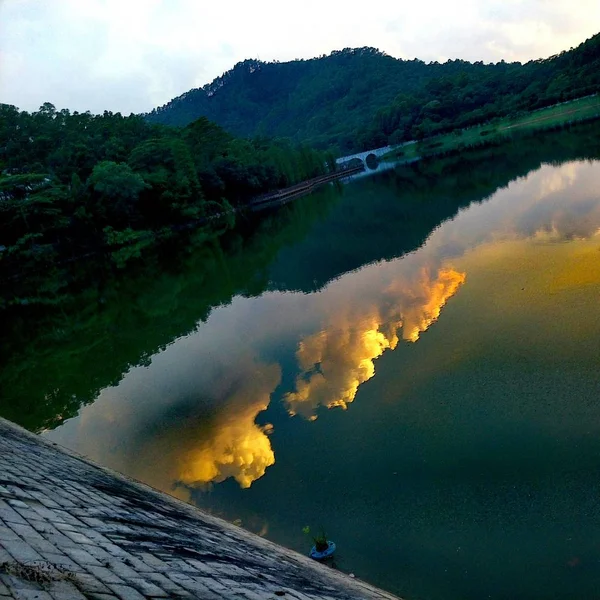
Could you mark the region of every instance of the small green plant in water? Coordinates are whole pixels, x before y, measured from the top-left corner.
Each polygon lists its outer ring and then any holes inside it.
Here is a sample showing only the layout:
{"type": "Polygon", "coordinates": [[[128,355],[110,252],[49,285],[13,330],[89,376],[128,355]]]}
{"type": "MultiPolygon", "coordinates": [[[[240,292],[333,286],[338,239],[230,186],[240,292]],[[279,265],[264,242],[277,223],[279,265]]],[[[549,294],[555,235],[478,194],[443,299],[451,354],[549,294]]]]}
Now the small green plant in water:
{"type": "MultiPolygon", "coordinates": [[[[318,534],[311,536],[313,541],[315,545],[315,549],[319,552],[323,552],[328,548],[329,544],[324,528],[321,526],[318,534]]],[[[303,527],[303,533],[307,535],[311,535],[310,528],[307,524],[307,526],[303,527]]]]}

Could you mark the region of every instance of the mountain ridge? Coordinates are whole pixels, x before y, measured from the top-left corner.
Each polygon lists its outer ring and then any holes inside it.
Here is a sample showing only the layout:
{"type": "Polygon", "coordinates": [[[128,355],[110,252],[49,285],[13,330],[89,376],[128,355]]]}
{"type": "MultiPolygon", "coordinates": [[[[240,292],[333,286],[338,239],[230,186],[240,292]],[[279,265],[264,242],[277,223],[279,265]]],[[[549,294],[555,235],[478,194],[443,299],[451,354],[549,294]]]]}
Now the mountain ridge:
{"type": "Polygon", "coordinates": [[[497,63],[470,62],[458,59],[443,63],[398,59],[371,47],[338,50],[320,57],[283,62],[265,62],[250,58],[239,62],[231,69],[204,86],[188,91],[144,116],[148,121],[182,127],[203,116],[219,124],[234,135],[246,137],[264,136],[289,138],[299,143],[345,152],[396,143],[482,122],[494,117],[532,109],[596,92],[600,87],[600,33],[575,48],[547,58],[522,63],[501,61],[497,63]]]}

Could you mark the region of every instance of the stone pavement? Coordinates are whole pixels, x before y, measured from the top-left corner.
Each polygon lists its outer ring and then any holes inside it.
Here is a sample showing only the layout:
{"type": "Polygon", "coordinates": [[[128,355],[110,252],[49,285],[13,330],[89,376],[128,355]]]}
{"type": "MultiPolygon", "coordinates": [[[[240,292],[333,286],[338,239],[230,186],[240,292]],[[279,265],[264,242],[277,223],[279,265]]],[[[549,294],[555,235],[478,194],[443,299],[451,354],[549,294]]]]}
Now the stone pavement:
{"type": "Polygon", "coordinates": [[[206,600],[274,600],[280,598],[291,600],[395,600],[394,596],[272,543],[155,490],[98,466],[79,456],[0,419],[0,599],[31,600],[140,600],[152,598],[196,598],[206,600]]]}

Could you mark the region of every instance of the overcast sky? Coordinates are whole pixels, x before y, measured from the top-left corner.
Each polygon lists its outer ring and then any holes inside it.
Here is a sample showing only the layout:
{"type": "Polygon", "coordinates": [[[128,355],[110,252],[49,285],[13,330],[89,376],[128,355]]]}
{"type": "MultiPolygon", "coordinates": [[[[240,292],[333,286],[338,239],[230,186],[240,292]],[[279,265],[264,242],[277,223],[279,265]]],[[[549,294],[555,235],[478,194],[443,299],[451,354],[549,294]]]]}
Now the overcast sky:
{"type": "Polygon", "coordinates": [[[449,58],[491,61],[543,58],[577,45],[600,30],[600,0],[337,0],[0,0],[0,102],[14,104],[25,110],[35,110],[45,101],[74,110],[100,112],[106,109],[126,114],[149,110],[190,89],[205,84],[244,58],[282,61],[316,56],[346,47],[374,46],[396,57],[443,61],[449,58]]]}

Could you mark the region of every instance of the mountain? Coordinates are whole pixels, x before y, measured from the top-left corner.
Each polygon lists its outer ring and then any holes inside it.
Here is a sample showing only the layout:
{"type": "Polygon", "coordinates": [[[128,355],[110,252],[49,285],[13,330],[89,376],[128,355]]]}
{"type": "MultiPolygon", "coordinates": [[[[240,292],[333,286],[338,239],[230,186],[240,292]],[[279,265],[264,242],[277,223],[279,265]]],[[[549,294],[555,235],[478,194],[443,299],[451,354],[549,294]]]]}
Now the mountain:
{"type": "Polygon", "coordinates": [[[244,60],[209,84],[185,93],[144,116],[151,122],[183,127],[203,115],[235,135],[246,137],[259,136],[284,137],[320,148],[331,148],[343,153],[420,137],[482,122],[494,117],[542,107],[561,101],[597,92],[600,86],[600,33],[575,48],[551,57],[522,64],[501,62],[493,64],[452,60],[443,63],[396,59],[374,48],[346,49],[313,59],[266,63],[256,60],[244,60]]]}

